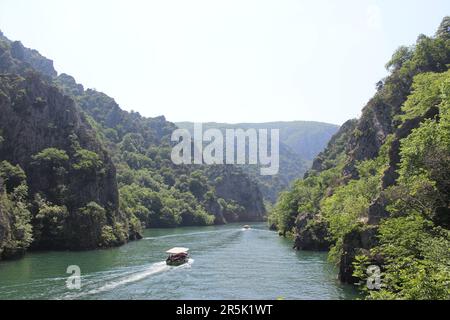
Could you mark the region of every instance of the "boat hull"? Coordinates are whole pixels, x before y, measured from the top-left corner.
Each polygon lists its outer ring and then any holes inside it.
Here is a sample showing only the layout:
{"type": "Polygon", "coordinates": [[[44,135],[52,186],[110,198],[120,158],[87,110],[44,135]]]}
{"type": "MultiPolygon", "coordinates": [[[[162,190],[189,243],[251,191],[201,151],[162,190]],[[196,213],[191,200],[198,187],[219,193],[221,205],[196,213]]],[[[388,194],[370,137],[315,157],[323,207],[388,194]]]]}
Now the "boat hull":
{"type": "Polygon", "coordinates": [[[187,263],[189,259],[188,258],[181,260],[177,260],[173,261],[169,259],[166,260],[166,264],[169,266],[179,266],[187,263]]]}

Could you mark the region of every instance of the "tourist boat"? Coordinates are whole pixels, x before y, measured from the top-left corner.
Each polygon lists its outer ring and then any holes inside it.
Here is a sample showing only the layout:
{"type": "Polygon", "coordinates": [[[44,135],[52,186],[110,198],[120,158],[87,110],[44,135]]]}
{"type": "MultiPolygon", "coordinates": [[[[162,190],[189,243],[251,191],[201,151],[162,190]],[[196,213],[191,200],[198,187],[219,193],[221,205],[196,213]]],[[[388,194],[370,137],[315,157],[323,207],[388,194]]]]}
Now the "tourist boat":
{"type": "Polygon", "coordinates": [[[166,261],[166,264],[170,266],[178,266],[187,263],[189,259],[189,255],[188,254],[189,248],[175,247],[165,252],[170,255],[169,256],[166,261]]]}
{"type": "Polygon", "coordinates": [[[249,225],[244,225],[243,228],[247,230],[251,228],[250,227],[249,225]]]}

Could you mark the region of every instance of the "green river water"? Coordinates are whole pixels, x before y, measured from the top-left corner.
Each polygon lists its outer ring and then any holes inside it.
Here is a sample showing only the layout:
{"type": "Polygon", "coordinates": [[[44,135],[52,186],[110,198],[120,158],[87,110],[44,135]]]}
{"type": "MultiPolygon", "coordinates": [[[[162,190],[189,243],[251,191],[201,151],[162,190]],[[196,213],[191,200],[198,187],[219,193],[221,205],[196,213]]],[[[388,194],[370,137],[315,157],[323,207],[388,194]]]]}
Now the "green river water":
{"type": "Polygon", "coordinates": [[[291,249],[292,243],[288,240],[278,237],[277,233],[269,231],[264,224],[256,224],[249,230],[242,229],[241,225],[232,224],[224,226],[198,227],[146,230],[144,239],[113,249],[82,252],[45,252],[29,253],[21,260],[0,262],[0,299],[201,299],[350,299],[356,297],[353,288],[341,285],[336,278],[337,271],[327,260],[326,253],[308,252],[298,252],[291,249]],[[170,267],[165,265],[166,250],[176,246],[190,247],[191,258],[188,264],[177,267],[170,267]],[[68,290],[65,282],[69,276],[66,272],[68,265],[78,265],[81,270],[81,290],[68,290]]]}

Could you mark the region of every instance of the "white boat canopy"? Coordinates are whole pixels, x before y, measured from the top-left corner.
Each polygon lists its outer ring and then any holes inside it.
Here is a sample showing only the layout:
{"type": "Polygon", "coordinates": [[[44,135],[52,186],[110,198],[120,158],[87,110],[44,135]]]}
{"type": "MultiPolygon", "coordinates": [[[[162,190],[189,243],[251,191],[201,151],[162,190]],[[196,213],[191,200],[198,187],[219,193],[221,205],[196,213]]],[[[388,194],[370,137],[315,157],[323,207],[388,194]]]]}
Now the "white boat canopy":
{"type": "Polygon", "coordinates": [[[171,249],[165,252],[168,254],[174,254],[187,253],[189,250],[189,248],[177,247],[171,249]]]}

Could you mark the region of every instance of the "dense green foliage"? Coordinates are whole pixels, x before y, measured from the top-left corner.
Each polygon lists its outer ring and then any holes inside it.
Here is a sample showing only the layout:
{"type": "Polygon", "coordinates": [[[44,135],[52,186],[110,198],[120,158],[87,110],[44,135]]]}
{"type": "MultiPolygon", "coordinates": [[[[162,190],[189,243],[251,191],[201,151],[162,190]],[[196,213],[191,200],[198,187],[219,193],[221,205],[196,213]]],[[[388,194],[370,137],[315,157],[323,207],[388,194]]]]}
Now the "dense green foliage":
{"type": "Polygon", "coordinates": [[[368,216],[368,209],[373,200],[380,194],[380,182],[381,175],[384,170],[386,161],[385,151],[383,155],[374,160],[369,160],[360,164],[358,168],[360,178],[356,180],[352,180],[345,184],[335,189],[334,193],[330,196],[326,197],[322,200],[320,209],[327,222],[329,223],[329,231],[332,238],[333,245],[330,252],[330,256],[331,260],[337,263],[343,253],[343,242],[345,235],[362,226],[367,222],[368,216]]]}
{"type": "MultiPolygon", "coordinates": [[[[205,166],[175,166],[170,159],[172,142],[170,136],[176,126],[166,121],[163,117],[155,118],[145,118],[134,112],[129,113],[121,110],[114,100],[102,93],[92,90],[83,90],[70,76],[62,75],[55,82],[66,92],[71,93],[86,113],[92,126],[96,128],[97,135],[112,156],[117,169],[117,177],[120,199],[120,208],[134,222],[136,217],[144,227],[173,227],[183,225],[206,225],[240,220],[242,212],[251,209],[237,204],[235,199],[217,194],[216,187],[221,181],[213,179],[205,166]]],[[[94,154],[84,151],[78,151],[80,161],[76,164],[76,168],[84,168],[95,167],[96,161],[94,154]]],[[[236,168],[234,172],[243,180],[249,179],[236,168]]]]}
{"type": "Polygon", "coordinates": [[[450,293],[450,73],[447,69],[450,62],[450,42],[447,17],[435,38],[420,36],[415,47],[400,47],[386,67],[391,71],[391,75],[378,84],[378,91],[373,101],[366,107],[358,123],[359,129],[375,117],[382,118],[389,133],[375,153],[369,150],[367,159],[355,161],[353,148],[357,148],[361,141],[368,141],[372,132],[362,132],[357,128],[352,130],[350,137],[342,131],[333,140],[346,144],[344,148],[329,147],[320,157],[319,165],[309,172],[304,180],[297,181],[291,190],[281,195],[269,218],[282,233],[291,233],[297,237],[308,230],[302,225],[300,229],[296,223],[297,216],[305,212],[313,213],[316,217],[310,224],[325,220],[331,245],[330,258],[341,266],[341,273],[352,269],[354,278],[359,279],[362,290],[368,299],[450,299],[450,293]],[[381,267],[381,289],[370,291],[364,283],[368,279],[367,268],[370,264],[381,267]],[[391,109],[393,113],[380,115],[387,107],[381,110],[376,107],[392,101],[401,102],[401,109],[391,109]],[[348,175],[349,164],[356,166],[356,174],[348,175]],[[374,218],[381,212],[383,218],[379,221],[374,218]],[[369,235],[375,230],[375,238],[369,235]],[[343,265],[350,262],[353,266],[343,265]],[[322,165],[327,162],[332,165],[322,165]]]}
{"type": "Polygon", "coordinates": [[[432,99],[432,106],[439,106],[439,118],[427,119],[406,138],[402,140],[401,157],[398,184],[387,190],[390,200],[389,210],[393,217],[380,224],[380,245],[371,250],[371,255],[380,255],[385,259],[384,282],[383,290],[368,293],[371,298],[431,299],[448,299],[450,295],[450,226],[449,207],[450,191],[449,187],[450,169],[450,71],[442,74],[424,74],[416,77],[414,91],[404,106],[404,111],[408,116],[417,111],[432,99]]]}
{"type": "Polygon", "coordinates": [[[295,221],[296,217],[299,213],[306,212],[318,214],[320,206],[320,200],[325,194],[328,188],[332,188],[337,183],[338,171],[334,169],[330,169],[321,173],[320,175],[311,175],[301,180],[297,180],[294,184],[291,190],[281,193],[278,202],[271,212],[269,218],[269,222],[274,225],[284,234],[291,232],[295,226],[295,221]]]}
{"type": "MultiPolygon", "coordinates": [[[[430,300],[450,298],[450,255],[449,251],[450,243],[450,236],[449,231],[436,226],[430,221],[418,214],[410,213],[404,216],[388,219],[380,225],[379,236],[380,245],[371,250],[371,255],[380,255],[384,258],[382,274],[382,289],[375,291],[369,291],[365,286],[361,287],[370,299],[425,299],[430,300]]],[[[366,268],[370,264],[368,256],[358,256],[355,262],[355,273],[363,282],[367,279],[366,268]]]]}
{"type": "Polygon", "coordinates": [[[171,227],[193,225],[206,225],[244,220],[263,220],[265,211],[262,197],[256,184],[238,168],[231,167],[220,173],[223,179],[218,179],[215,171],[201,166],[175,166],[170,159],[172,144],[170,137],[176,126],[163,117],[145,118],[135,112],[124,111],[108,96],[95,90],[86,90],[69,75],[57,75],[52,62],[33,50],[27,49],[19,42],[12,42],[0,33],[0,186],[1,193],[0,224],[0,259],[24,252],[30,245],[35,249],[89,249],[114,246],[140,238],[143,227],[171,227]]]}
{"type": "MultiPolygon", "coordinates": [[[[0,188],[10,195],[14,193],[19,181],[26,187],[20,199],[14,202],[19,206],[23,205],[30,213],[29,221],[33,240],[25,243],[37,249],[84,249],[97,248],[101,243],[101,234],[98,230],[107,225],[113,226],[117,223],[123,223],[127,233],[127,237],[119,239],[115,244],[122,244],[134,236],[128,237],[128,222],[118,211],[118,197],[114,170],[110,158],[95,137],[95,131],[89,125],[72,100],[65,96],[49,83],[48,79],[38,73],[28,70],[24,72],[14,69],[29,66],[7,54],[11,52],[5,52],[1,55],[0,100],[0,126],[2,134],[2,142],[0,146],[0,158],[2,162],[2,178],[0,182],[0,188]],[[82,216],[82,208],[92,201],[105,209],[105,220],[85,219],[83,232],[76,232],[82,216]]],[[[21,221],[13,216],[24,210],[16,211],[5,205],[1,215],[0,230],[0,244],[11,238],[14,221],[21,221]]],[[[16,251],[18,255],[24,252],[23,247],[18,246],[16,251]]],[[[10,48],[14,46],[0,37],[0,42],[6,42],[10,48]]]]}
{"type": "Polygon", "coordinates": [[[0,240],[0,259],[12,257],[22,254],[29,246],[33,240],[31,222],[31,215],[27,198],[28,189],[26,183],[26,176],[23,170],[18,166],[14,166],[6,161],[0,162],[0,181],[4,180],[6,187],[4,190],[0,184],[0,222],[5,222],[2,231],[7,236],[0,240]]]}

